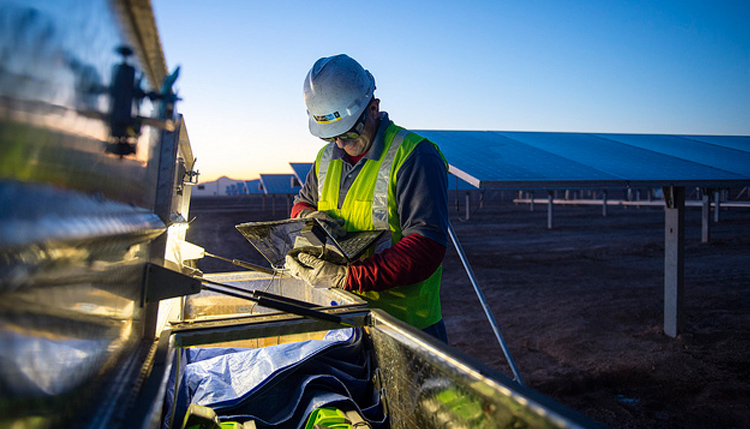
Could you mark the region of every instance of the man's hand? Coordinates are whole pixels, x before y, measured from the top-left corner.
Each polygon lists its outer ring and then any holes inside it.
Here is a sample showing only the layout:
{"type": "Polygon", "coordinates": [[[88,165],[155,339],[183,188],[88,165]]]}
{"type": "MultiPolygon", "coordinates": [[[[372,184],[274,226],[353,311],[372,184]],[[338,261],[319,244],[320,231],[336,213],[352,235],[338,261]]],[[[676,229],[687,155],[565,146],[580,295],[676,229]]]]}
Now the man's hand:
{"type": "Polygon", "coordinates": [[[315,218],[321,221],[321,223],[326,230],[335,238],[339,238],[345,236],[347,232],[344,228],[344,219],[331,217],[328,212],[310,209],[303,209],[298,216],[300,218],[315,218]]]}
{"type": "Polygon", "coordinates": [[[303,280],[311,286],[315,288],[339,288],[343,289],[345,287],[348,273],[348,266],[338,264],[321,259],[308,253],[300,253],[295,256],[289,255],[286,256],[286,266],[289,270],[292,276],[303,280]]]}

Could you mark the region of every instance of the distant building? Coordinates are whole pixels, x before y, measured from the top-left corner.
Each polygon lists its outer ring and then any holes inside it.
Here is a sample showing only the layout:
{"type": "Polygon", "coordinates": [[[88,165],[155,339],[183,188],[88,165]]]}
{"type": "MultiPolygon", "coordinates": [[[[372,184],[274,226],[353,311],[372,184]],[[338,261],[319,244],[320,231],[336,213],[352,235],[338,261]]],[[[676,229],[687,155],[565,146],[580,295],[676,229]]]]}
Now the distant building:
{"type": "Polygon", "coordinates": [[[242,195],[252,193],[258,193],[257,183],[253,189],[251,182],[256,182],[258,181],[248,181],[232,179],[225,176],[223,176],[216,180],[209,182],[203,182],[196,185],[192,188],[191,197],[198,197],[222,196],[237,195],[242,195]]]}

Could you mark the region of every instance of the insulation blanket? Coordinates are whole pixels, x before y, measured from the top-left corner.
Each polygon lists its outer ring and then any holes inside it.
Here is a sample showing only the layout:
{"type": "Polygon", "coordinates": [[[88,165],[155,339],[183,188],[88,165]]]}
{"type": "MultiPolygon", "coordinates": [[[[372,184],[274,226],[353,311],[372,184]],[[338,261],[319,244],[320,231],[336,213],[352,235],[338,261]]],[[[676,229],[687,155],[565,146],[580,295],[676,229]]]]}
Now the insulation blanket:
{"type": "MultiPolygon", "coordinates": [[[[344,409],[355,409],[375,427],[383,427],[386,420],[380,398],[370,379],[371,370],[370,355],[365,346],[361,329],[348,328],[328,332],[322,340],[309,340],[254,349],[232,348],[183,348],[180,367],[182,375],[178,389],[174,423],[178,428],[190,402],[213,408],[222,420],[239,421],[253,419],[260,428],[265,426],[296,428],[304,426],[306,419],[316,407],[334,406],[344,409]]],[[[168,427],[172,409],[173,385],[168,389],[165,407],[164,427],[168,427]]]]}

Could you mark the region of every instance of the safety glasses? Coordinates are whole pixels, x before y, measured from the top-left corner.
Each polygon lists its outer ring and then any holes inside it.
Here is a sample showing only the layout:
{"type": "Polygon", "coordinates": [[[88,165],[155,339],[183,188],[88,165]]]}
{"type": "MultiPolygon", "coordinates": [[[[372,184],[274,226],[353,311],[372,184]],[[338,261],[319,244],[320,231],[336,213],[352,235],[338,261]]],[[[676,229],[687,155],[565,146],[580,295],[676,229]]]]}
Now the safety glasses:
{"type": "Polygon", "coordinates": [[[345,141],[355,140],[359,138],[365,126],[367,110],[369,109],[365,108],[365,109],[352,128],[348,131],[344,133],[337,136],[324,138],[321,137],[322,140],[329,142],[334,142],[338,139],[345,141]]]}

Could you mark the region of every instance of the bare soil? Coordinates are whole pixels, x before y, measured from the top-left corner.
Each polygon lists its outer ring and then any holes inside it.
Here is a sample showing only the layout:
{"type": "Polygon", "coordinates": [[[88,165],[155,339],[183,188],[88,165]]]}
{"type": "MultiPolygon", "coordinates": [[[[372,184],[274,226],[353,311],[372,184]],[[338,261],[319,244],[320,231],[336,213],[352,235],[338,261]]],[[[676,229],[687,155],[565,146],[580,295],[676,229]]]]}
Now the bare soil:
{"type": "MultiPolygon", "coordinates": [[[[610,207],[605,218],[599,206],[554,206],[554,229],[547,229],[547,206],[514,205],[509,193],[486,193],[481,209],[474,195],[469,220],[465,220],[465,207],[454,208],[452,222],[475,275],[526,385],[597,421],[616,428],[663,428],[750,427],[750,209],[722,209],[719,223],[711,223],[711,242],[701,243],[701,208],[687,208],[686,224],[684,330],[674,339],[663,333],[664,210],[660,207],[610,207]]],[[[288,212],[287,199],[247,197],[193,199],[191,211],[194,218],[187,239],[215,254],[262,264],[264,259],[233,229],[236,223],[285,217],[288,212]]],[[[451,248],[445,257],[441,296],[450,345],[512,378],[509,367],[456,251],[451,248]]],[[[198,266],[205,272],[230,271],[236,268],[219,260],[203,259],[198,266]]]]}

